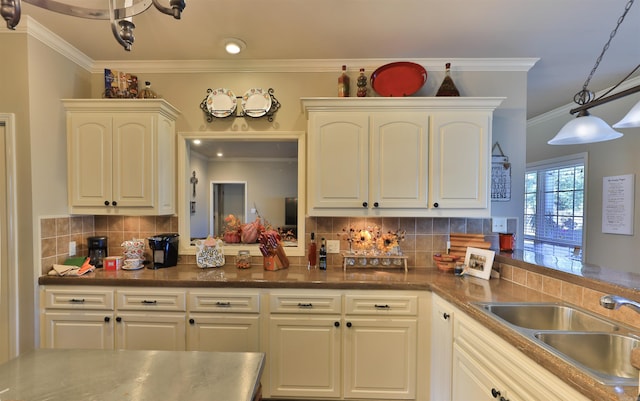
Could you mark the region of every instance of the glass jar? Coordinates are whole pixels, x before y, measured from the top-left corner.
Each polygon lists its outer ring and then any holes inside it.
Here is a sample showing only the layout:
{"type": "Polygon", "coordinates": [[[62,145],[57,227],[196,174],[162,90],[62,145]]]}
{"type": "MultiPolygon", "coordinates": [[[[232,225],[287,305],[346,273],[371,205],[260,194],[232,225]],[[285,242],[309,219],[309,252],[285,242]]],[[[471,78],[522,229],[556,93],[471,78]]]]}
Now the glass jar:
{"type": "Polygon", "coordinates": [[[236,258],[236,267],[239,269],[247,269],[251,267],[251,256],[248,250],[240,250],[237,255],[236,258]]]}

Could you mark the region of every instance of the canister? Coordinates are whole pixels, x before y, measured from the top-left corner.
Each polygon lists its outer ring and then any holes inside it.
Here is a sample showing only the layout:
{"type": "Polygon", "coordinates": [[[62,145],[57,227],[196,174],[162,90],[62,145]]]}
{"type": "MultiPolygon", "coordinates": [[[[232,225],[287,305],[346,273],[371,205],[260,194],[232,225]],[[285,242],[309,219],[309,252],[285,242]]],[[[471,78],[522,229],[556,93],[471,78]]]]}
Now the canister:
{"type": "Polygon", "coordinates": [[[122,266],[124,258],[121,256],[111,256],[104,258],[103,263],[104,269],[108,271],[109,270],[113,271],[118,270],[120,270],[122,266]]]}

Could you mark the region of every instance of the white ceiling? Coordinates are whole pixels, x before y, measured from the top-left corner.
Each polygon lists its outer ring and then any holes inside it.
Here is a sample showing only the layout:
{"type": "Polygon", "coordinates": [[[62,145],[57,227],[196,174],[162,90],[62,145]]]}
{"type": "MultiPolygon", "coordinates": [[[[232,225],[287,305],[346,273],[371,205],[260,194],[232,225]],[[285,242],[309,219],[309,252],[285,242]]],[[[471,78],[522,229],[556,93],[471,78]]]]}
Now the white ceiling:
{"type": "MultiPolygon", "coordinates": [[[[180,21],[152,9],[135,18],[135,42],[131,52],[125,52],[113,37],[108,21],[88,20],[60,15],[22,2],[23,15],[29,15],[95,60],[229,60],[235,58],[247,60],[336,59],[513,58],[540,58],[528,74],[528,118],[572,102],[573,95],[581,88],[625,6],[628,0],[312,0],[185,0],[187,4],[180,21]],[[238,56],[229,56],[222,51],[223,38],[240,37],[248,44],[246,50],[238,56]]],[[[589,87],[596,92],[617,82],[640,62],[640,5],[632,8],[607,53],[589,87]]],[[[169,0],[159,0],[167,6],[169,0]]]]}

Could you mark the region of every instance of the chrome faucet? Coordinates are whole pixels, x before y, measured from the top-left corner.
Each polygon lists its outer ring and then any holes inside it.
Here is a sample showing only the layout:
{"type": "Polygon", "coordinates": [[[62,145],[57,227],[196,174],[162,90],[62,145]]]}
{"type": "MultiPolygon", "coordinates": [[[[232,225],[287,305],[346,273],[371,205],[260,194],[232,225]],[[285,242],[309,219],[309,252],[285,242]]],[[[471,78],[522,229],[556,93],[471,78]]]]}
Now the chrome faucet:
{"type": "Polygon", "coordinates": [[[614,295],[606,295],[600,298],[600,305],[608,309],[612,310],[616,310],[623,306],[627,306],[631,308],[640,314],[640,303],[636,302],[620,296],[614,295]]]}

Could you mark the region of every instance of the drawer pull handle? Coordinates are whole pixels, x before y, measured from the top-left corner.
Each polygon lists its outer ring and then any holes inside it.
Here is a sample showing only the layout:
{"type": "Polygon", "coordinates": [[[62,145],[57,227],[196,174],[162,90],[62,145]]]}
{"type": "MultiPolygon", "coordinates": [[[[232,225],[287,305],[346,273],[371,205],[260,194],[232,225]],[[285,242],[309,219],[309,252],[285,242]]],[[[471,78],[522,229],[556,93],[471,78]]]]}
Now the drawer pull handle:
{"type": "Polygon", "coordinates": [[[75,303],[84,303],[85,301],[85,299],[79,299],[73,298],[68,302],[75,303]]]}
{"type": "Polygon", "coordinates": [[[296,305],[300,308],[311,308],[313,307],[312,303],[299,303],[296,305]]]}
{"type": "Polygon", "coordinates": [[[216,301],[216,306],[219,307],[231,307],[231,302],[224,302],[218,301],[217,303],[216,301]]]}
{"type": "Polygon", "coordinates": [[[157,301],[155,300],[142,300],[141,303],[144,304],[157,304],[157,301]]]}
{"type": "Polygon", "coordinates": [[[390,309],[391,307],[387,304],[374,304],[374,308],[379,309],[390,309]]]}

